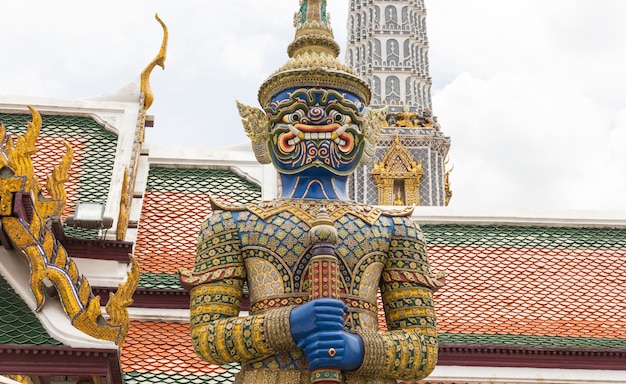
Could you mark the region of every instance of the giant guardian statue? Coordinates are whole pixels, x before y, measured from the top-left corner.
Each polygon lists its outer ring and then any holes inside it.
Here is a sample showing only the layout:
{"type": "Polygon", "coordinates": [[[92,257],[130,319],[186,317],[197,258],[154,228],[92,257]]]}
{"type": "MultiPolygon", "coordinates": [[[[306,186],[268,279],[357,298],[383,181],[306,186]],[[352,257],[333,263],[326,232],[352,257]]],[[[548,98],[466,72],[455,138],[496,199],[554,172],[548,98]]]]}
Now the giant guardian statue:
{"type": "Polygon", "coordinates": [[[410,220],[411,209],[389,210],[348,201],[346,194],[347,178],[359,164],[368,161],[373,154],[385,111],[368,109],[370,94],[369,85],[338,59],[339,47],[334,40],[324,0],[302,0],[295,18],[296,34],[288,49],[290,59],[261,85],[258,97],[263,110],[237,103],[256,156],[261,163],[274,165],[280,178],[280,195],[277,199],[245,205],[229,205],[212,200],[214,210],[201,227],[194,270],[182,274],[183,283],[191,290],[191,335],[196,352],[202,359],[215,364],[239,362],[242,366],[235,382],[245,384],[309,383],[392,384],[398,379],[413,381],[426,377],[436,366],[438,345],[432,291],[442,284],[431,272],[424,238],[418,226],[410,220]],[[246,285],[251,303],[248,313],[242,316],[240,309],[246,285]],[[384,310],[384,320],[377,304],[380,299],[384,310]]]}

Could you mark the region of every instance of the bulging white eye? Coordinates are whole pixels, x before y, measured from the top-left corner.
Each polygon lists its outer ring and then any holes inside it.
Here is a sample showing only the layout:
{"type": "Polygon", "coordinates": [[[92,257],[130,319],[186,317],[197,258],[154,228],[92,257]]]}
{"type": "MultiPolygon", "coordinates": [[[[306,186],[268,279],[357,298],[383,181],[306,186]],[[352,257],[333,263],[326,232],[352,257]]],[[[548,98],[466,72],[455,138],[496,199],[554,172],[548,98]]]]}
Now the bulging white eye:
{"type": "Polygon", "coordinates": [[[345,115],[335,110],[333,110],[329,112],[329,116],[333,119],[334,122],[339,124],[342,125],[346,124],[351,123],[352,119],[349,115],[345,115]]]}
{"type": "Polygon", "coordinates": [[[282,117],[282,121],[285,123],[290,124],[298,123],[305,115],[305,112],[302,110],[296,110],[295,112],[288,114],[287,114],[282,117]]]}

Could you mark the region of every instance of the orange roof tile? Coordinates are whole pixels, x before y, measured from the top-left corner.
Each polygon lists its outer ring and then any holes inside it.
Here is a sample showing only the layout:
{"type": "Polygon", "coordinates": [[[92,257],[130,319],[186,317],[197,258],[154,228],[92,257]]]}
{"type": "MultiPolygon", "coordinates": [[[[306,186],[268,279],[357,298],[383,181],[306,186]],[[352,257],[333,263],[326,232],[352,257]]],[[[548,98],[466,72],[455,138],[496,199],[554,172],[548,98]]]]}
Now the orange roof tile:
{"type": "Polygon", "coordinates": [[[430,260],[435,270],[447,271],[446,285],[435,294],[438,327],[441,332],[462,333],[613,338],[626,338],[626,298],[623,294],[626,283],[626,250],[600,249],[497,248],[493,247],[449,246],[429,246],[430,260]]]}
{"type": "MultiPolygon", "coordinates": [[[[84,139],[68,137],[64,138],[59,137],[41,136],[37,140],[36,146],[38,150],[33,156],[33,163],[36,175],[41,184],[45,185],[48,176],[52,174],[53,168],[59,165],[62,157],[66,151],[63,142],[68,142],[72,148],[73,154],[73,159],[69,174],[69,180],[64,185],[66,192],[67,203],[63,213],[63,217],[73,214],[75,208],[78,185],[77,186],[78,176],[81,172],[82,159],[84,158],[85,150],[84,139]]],[[[48,192],[44,189],[44,193],[48,192]]]]}
{"type": "Polygon", "coordinates": [[[122,348],[121,363],[124,372],[145,372],[183,375],[203,375],[216,376],[226,372],[225,368],[207,363],[197,357],[192,346],[189,331],[189,324],[183,323],[148,321],[131,321],[129,333],[125,340],[122,348]]]}
{"type": "Polygon", "coordinates": [[[211,211],[208,195],[199,193],[146,191],[144,199],[138,235],[135,250],[135,256],[138,261],[142,272],[148,272],[178,274],[179,267],[192,268],[194,263],[196,243],[200,225],[211,211]]]}

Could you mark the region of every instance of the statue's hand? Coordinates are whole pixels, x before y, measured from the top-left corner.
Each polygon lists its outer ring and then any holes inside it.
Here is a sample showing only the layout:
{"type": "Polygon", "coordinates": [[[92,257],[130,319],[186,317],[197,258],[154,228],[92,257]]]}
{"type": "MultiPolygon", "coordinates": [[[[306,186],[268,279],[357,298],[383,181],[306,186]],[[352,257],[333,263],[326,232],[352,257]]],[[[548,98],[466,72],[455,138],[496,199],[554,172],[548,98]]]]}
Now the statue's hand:
{"type": "Polygon", "coordinates": [[[342,301],[334,299],[323,298],[314,300],[292,309],[289,320],[292,336],[297,343],[314,333],[322,331],[343,331],[344,327],[344,315],[347,310],[347,306],[342,301]]]}
{"type": "Polygon", "coordinates": [[[326,369],[333,368],[343,370],[353,371],[359,368],[363,362],[364,352],[363,342],[359,336],[347,332],[343,331],[320,331],[309,336],[298,344],[298,348],[303,348],[309,362],[309,369],[312,371],[318,369],[326,369]]]}

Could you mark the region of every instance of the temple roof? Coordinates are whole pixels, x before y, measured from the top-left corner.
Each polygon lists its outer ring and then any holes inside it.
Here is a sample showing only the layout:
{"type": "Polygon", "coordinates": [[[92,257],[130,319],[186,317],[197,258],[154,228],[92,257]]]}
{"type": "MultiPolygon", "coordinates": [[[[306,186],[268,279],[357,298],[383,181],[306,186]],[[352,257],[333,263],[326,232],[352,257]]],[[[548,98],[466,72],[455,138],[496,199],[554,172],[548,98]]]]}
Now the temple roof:
{"type": "Polygon", "coordinates": [[[435,270],[447,270],[446,286],[436,293],[438,324],[444,343],[468,343],[496,345],[515,345],[541,347],[626,349],[626,321],[621,314],[626,313],[626,301],[623,296],[626,279],[626,229],[475,225],[423,225],[428,244],[430,260],[435,270]]]}

